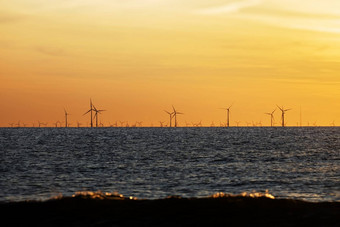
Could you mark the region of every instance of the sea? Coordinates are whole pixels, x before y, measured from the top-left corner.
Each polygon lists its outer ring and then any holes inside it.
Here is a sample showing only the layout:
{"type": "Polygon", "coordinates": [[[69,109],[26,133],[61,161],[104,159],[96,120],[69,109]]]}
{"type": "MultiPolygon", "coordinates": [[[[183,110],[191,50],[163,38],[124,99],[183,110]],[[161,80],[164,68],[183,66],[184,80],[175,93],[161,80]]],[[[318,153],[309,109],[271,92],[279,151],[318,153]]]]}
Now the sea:
{"type": "Polygon", "coordinates": [[[198,198],[210,196],[220,192],[232,194],[239,194],[243,192],[268,192],[276,198],[296,199],[315,202],[332,201],[340,202],[340,127],[212,127],[180,127],[176,128],[146,127],[123,128],[117,127],[101,128],[0,128],[0,202],[7,202],[33,200],[47,200],[56,196],[71,196],[78,192],[90,191],[113,192],[142,199],[161,199],[170,196],[178,196],[188,198],[198,198]]]}

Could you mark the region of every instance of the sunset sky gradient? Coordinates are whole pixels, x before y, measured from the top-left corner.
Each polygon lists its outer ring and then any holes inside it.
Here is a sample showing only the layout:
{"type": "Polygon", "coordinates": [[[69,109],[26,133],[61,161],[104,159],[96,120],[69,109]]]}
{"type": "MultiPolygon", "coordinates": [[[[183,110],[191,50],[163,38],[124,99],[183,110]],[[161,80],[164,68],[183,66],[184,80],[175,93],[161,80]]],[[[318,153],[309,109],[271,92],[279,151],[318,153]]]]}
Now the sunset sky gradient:
{"type": "MultiPolygon", "coordinates": [[[[171,110],[171,104],[184,114],[178,118],[180,124],[202,121],[205,126],[213,122],[218,126],[226,120],[226,113],[219,108],[231,106],[231,126],[238,120],[242,126],[249,122],[260,122],[264,125],[270,125],[270,117],[263,113],[275,110],[276,104],[293,109],[286,114],[287,126],[296,126],[299,121],[301,107],[303,125],[340,125],[340,1],[334,0],[135,0],[0,0],[0,97],[1,103],[0,126],[6,127],[19,121],[30,124],[40,121],[48,122],[50,127],[57,120],[64,121],[64,107],[70,113],[69,120],[75,127],[77,120],[85,125],[90,118],[82,115],[88,110],[90,97],[98,109],[108,110],[100,115],[100,120],[107,125],[116,121],[143,121],[144,126],[152,125],[159,126],[159,121],[168,121],[168,116],[163,110],[171,110]]],[[[278,109],[275,113],[276,126],[281,121],[278,109]]]]}

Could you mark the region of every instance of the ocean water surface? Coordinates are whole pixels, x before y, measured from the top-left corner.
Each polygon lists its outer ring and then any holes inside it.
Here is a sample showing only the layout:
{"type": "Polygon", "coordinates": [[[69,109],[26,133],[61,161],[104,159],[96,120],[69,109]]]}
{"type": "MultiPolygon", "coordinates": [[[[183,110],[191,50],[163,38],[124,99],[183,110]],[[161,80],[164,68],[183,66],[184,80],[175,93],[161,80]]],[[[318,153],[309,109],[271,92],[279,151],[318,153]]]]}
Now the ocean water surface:
{"type": "Polygon", "coordinates": [[[0,128],[0,201],[45,200],[57,195],[70,196],[79,191],[119,192],[125,196],[132,196],[145,199],[156,199],[174,195],[185,197],[204,197],[219,192],[238,194],[242,192],[263,192],[267,190],[277,198],[291,198],[312,201],[340,201],[340,127],[289,127],[285,128],[253,127],[233,127],[229,128],[215,127],[197,127],[195,128],[0,128]]]}

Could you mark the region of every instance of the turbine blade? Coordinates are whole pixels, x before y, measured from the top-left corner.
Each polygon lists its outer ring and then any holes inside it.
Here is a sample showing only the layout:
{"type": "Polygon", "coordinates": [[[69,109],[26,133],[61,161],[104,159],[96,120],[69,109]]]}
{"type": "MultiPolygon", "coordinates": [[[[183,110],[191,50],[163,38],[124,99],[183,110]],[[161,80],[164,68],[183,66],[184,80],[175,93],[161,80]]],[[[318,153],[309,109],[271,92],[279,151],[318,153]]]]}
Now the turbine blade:
{"type": "Polygon", "coordinates": [[[83,116],[89,113],[92,109],[88,110],[85,114],[84,112],[83,116]]]}
{"type": "Polygon", "coordinates": [[[176,111],[173,105],[172,107],[175,114],[176,112],[176,111]]]}
{"type": "Polygon", "coordinates": [[[282,108],[277,105],[278,108],[282,111],[283,111],[283,108],[282,108]]]}

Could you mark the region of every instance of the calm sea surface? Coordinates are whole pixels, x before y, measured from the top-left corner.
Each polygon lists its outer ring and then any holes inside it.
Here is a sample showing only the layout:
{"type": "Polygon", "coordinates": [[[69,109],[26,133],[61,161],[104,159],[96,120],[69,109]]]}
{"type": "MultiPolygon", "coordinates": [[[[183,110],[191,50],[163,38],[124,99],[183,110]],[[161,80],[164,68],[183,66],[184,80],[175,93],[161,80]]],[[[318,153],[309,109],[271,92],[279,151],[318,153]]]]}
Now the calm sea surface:
{"type": "Polygon", "coordinates": [[[78,191],[87,191],[118,192],[124,195],[150,199],[163,198],[172,195],[187,197],[202,197],[221,192],[238,194],[242,192],[264,192],[267,188],[271,194],[278,198],[296,198],[311,201],[340,201],[340,127],[275,128],[247,127],[221,128],[214,128],[0,128],[0,201],[43,200],[59,194],[70,196],[78,191]]]}

